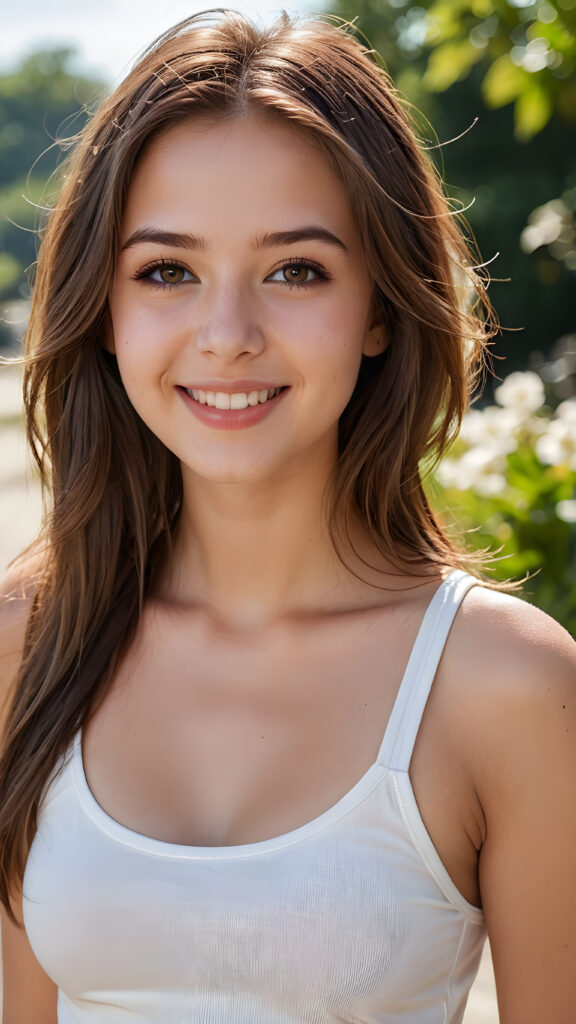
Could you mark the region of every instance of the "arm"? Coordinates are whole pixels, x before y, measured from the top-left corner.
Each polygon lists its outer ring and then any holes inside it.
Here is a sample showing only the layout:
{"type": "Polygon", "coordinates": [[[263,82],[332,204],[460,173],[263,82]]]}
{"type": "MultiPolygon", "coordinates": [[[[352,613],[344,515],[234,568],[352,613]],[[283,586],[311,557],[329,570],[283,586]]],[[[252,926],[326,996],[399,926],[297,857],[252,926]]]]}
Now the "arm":
{"type": "MultiPolygon", "coordinates": [[[[57,1024],[57,988],[41,968],[30,947],[24,928],[11,922],[6,913],[2,910],[3,1024],[57,1024]]],[[[30,585],[26,583],[26,577],[31,575],[29,568],[27,573],[12,570],[0,585],[0,728],[3,732],[5,716],[21,661],[26,623],[30,607],[30,585]]],[[[21,921],[21,912],[17,911],[16,916],[21,921]]]]}
{"type": "Polygon", "coordinates": [[[480,888],[493,957],[501,1024],[572,1024],[576,1018],[576,645],[556,623],[529,605],[501,595],[490,595],[477,636],[469,638],[468,663],[484,666],[477,674],[476,720],[473,727],[472,769],[487,825],[480,859],[480,888]]]}

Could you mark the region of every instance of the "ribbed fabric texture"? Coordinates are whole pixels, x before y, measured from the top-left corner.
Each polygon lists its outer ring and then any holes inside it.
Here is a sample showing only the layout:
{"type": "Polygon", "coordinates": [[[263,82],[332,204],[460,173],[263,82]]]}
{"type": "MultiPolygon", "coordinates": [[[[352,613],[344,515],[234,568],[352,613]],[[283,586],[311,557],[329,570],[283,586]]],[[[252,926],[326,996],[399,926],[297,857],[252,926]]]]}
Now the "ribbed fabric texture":
{"type": "Polygon", "coordinates": [[[441,585],[428,608],[398,694],[377,761],[342,799],[314,820],[282,836],[249,845],[217,848],[172,845],[137,834],[108,817],[92,796],[84,774],[79,736],[44,800],[24,879],[24,914],[27,933],[38,960],[59,987],[58,1022],[64,1024],[380,1024],[459,1024],[477,968],[485,935],[482,914],[459,894],[439,859],[421,819],[408,775],[411,754],[424,707],[453,618],[473,579],[457,570],[441,585]]]}

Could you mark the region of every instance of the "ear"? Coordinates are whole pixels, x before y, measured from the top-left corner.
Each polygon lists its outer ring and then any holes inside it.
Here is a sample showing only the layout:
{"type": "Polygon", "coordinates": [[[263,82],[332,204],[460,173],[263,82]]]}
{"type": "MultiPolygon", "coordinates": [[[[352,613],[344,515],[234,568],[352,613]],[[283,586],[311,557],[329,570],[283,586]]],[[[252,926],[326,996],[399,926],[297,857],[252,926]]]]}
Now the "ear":
{"type": "Polygon", "coordinates": [[[376,289],[372,296],[370,307],[368,327],[365,336],[363,346],[363,355],[369,357],[377,356],[383,353],[387,347],[388,343],[388,336],[384,317],[381,304],[378,300],[378,295],[376,289]]]}
{"type": "Polygon", "coordinates": [[[363,355],[370,357],[376,356],[382,354],[388,346],[388,338],[386,330],[381,320],[378,320],[370,325],[365,337],[363,347],[363,355]]]}

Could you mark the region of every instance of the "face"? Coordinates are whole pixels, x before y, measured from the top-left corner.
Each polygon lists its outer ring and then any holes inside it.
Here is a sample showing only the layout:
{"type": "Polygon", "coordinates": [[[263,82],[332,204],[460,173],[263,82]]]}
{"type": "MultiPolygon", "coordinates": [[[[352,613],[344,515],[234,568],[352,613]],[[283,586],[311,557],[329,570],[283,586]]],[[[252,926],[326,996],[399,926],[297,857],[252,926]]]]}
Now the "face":
{"type": "Polygon", "coordinates": [[[127,394],[144,422],[181,461],[184,477],[231,483],[265,480],[319,466],[331,468],[336,457],[338,420],[355,387],[362,353],[379,352],[381,329],[372,325],[372,283],[366,268],[360,239],[344,188],[314,144],[289,126],[251,117],[215,124],[187,121],[171,129],[148,146],[133,176],[122,226],[121,246],[111,298],[113,346],[127,394]]]}

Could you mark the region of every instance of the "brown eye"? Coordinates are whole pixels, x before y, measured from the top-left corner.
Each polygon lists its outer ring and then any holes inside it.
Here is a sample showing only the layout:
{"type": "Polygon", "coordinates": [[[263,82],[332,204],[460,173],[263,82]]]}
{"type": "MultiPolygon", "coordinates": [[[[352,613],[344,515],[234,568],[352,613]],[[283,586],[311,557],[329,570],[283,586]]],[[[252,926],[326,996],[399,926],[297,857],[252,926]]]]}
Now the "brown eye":
{"type": "Polygon", "coordinates": [[[330,280],[331,276],[322,266],[306,259],[294,259],[288,260],[269,275],[266,280],[272,282],[291,286],[295,288],[306,288],[321,282],[330,280]]]}
{"type": "Polygon", "coordinates": [[[297,265],[293,264],[284,267],[282,271],[284,277],[287,282],[297,284],[302,284],[307,282],[310,271],[310,268],[304,264],[297,265]]]}
{"type": "Polygon", "coordinates": [[[181,267],[177,265],[166,265],[156,269],[156,272],[160,280],[165,284],[180,284],[184,279],[186,271],[181,267]]]}
{"type": "Polygon", "coordinates": [[[139,281],[146,285],[161,288],[168,288],[190,283],[198,280],[194,274],[185,267],[177,263],[172,263],[167,260],[160,260],[142,267],[134,276],[134,280],[139,281]]]}

